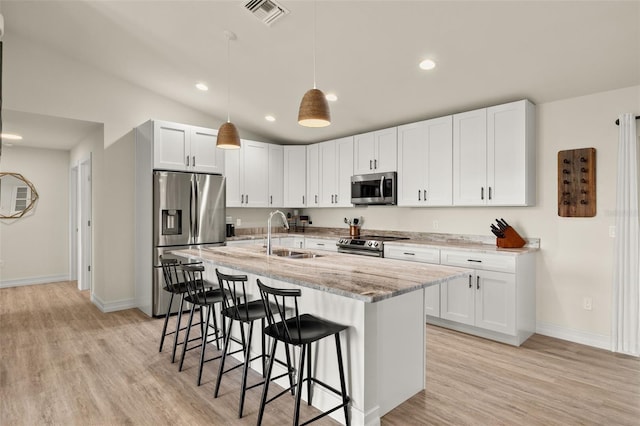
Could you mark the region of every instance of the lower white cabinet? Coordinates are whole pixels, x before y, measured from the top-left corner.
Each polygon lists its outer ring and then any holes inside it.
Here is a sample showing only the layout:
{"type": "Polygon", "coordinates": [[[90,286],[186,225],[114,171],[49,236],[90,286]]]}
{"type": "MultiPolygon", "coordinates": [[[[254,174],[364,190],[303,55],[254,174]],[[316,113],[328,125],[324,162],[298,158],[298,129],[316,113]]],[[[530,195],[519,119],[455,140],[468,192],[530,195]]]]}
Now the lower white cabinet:
{"type": "Polygon", "coordinates": [[[336,240],[332,239],[312,238],[306,238],[306,236],[304,240],[306,249],[313,249],[329,251],[337,252],[336,240]]]}
{"type": "Polygon", "coordinates": [[[426,321],[429,323],[518,346],[535,332],[535,253],[509,254],[476,252],[464,250],[454,250],[398,244],[386,244],[385,249],[385,258],[431,263],[465,268],[467,275],[425,289],[425,307],[426,321]]]}

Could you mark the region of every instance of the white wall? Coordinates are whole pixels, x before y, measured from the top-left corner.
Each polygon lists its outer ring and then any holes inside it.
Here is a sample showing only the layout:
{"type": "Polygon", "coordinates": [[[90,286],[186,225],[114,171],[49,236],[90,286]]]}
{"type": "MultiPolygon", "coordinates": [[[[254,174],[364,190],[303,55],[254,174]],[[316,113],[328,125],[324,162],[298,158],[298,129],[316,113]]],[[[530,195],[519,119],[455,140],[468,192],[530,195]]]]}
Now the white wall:
{"type": "Polygon", "coordinates": [[[69,247],[68,243],[69,225],[69,153],[65,151],[19,147],[16,143],[13,147],[4,147],[1,162],[1,171],[20,173],[33,184],[39,196],[35,209],[22,218],[0,220],[0,287],[69,280],[69,247]]]}
{"type": "Polygon", "coordinates": [[[541,250],[538,255],[537,270],[537,319],[540,332],[566,338],[578,338],[585,343],[608,347],[611,322],[612,255],[613,239],[608,236],[609,226],[615,225],[615,181],[618,128],[614,123],[618,115],[623,112],[640,113],[640,86],[537,105],[537,202],[534,207],[488,208],[420,208],[374,207],[346,209],[306,209],[314,226],[336,227],[345,226],[342,221],[345,216],[362,215],[365,220],[364,229],[433,232],[490,235],[489,226],[497,217],[503,217],[523,236],[541,238],[541,250]],[[597,181],[597,215],[592,218],[566,218],[557,216],[557,151],[585,147],[596,147],[597,181]],[[589,311],[583,309],[583,297],[593,297],[593,309],[589,311]],[[438,221],[438,229],[433,229],[433,221],[438,221]]]}

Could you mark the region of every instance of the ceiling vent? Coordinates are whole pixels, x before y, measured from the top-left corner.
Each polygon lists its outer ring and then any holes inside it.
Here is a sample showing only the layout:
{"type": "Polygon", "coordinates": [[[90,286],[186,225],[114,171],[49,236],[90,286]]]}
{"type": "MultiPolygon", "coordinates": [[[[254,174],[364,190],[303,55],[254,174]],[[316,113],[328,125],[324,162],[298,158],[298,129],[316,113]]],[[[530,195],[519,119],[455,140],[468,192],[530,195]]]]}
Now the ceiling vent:
{"type": "Polygon", "coordinates": [[[254,15],[258,19],[268,26],[272,25],[275,21],[289,13],[289,11],[274,1],[272,0],[249,0],[244,3],[243,7],[254,15]]]}

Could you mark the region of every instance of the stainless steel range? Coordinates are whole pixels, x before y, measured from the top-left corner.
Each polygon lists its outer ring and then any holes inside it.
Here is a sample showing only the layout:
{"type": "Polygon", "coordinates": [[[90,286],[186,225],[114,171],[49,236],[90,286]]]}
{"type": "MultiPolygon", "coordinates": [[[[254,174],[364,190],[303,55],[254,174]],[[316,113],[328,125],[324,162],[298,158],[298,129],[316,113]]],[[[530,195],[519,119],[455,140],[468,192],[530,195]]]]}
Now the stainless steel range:
{"type": "Polygon", "coordinates": [[[384,257],[384,241],[393,241],[410,239],[406,237],[378,236],[374,235],[364,235],[357,237],[340,237],[336,244],[338,248],[338,252],[343,253],[363,255],[378,257],[384,257]]]}

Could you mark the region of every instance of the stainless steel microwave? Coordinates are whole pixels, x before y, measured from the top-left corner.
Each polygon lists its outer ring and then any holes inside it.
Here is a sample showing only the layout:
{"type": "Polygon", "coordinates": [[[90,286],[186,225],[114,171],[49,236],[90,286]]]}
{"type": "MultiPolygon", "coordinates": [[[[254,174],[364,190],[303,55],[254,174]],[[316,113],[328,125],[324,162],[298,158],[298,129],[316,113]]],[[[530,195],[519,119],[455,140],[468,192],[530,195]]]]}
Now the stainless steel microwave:
{"type": "Polygon", "coordinates": [[[379,173],[359,175],[352,176],[351,181],[351,202],[355,205],[395,205],[397,201],[396,195],[397,191],[397,176],[396,172],[388,172],[386,173],[379,173]]]}

